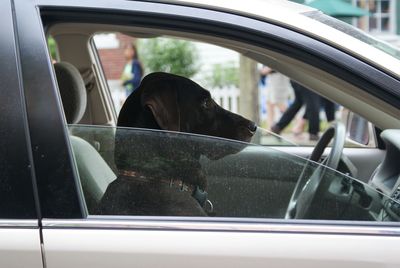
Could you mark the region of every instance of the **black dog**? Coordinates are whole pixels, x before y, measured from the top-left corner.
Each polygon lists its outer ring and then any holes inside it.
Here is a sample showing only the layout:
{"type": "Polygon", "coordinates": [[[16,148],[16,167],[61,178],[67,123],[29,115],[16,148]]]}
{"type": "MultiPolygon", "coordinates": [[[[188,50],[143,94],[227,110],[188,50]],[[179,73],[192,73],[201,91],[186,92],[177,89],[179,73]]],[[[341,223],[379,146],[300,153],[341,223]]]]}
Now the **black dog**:
{"type": "Polygon", "coordinates": [[[245,144],[235,143],[228,145],[221,145],[226,143],[215,140],[215,144],[211,147],[209,140],[197,135],[183,135],[177,132],[192,133],[238,140],[246,142],[250,140],[256,129],[255,123],[224,109],[213,101],[209,92],[190,80],[180,76],[164,73],[152,73],[145,77],[138,89],[131,94],[124,104],[118,118],[118,126],[115,143],[115,160],[119,173],[118,178],[109,185],[99,207],[98,214],[131,215],[197,216],[205,215],[202,207],[206,199],[207,181],[201,169],[199,162],[200,155],[204,155],[211,159],[217,159],[229,154],[239,152],[245,144]],[[133,131],[121,127],[142,128],[133,131]],[[174,132],[157,131],[166,130],[174,132]]]}

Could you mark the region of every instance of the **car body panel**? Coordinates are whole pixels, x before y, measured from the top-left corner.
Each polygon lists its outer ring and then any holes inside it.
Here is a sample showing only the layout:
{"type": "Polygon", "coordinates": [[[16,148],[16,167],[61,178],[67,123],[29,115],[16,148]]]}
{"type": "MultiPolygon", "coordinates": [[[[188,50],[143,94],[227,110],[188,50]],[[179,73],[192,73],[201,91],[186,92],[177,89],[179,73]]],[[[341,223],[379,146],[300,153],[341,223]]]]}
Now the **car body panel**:
{"type": "MultiPolygon", "coordinates": [[[[132,230],[122,227],[116,229],[112,228],[106,230],[70,228],[61,229],[45,228],[43,234],[46,241],[45,246],[47,268],[82,267],[112,267],[119,268],[136,266],[141,267],[218,267],[222,266],[239,267],[294,267],[317,268],[321,267],[366,268],[381,267],[394,268],[400,266],[400,260],[397,256],[399,238],[382,235],[369,235],[365,236],[348,234],[314,234],[275,232],[256,232],[226,231],[222,232],[202,230],[197,231],[189,230],[141,230],[140,223],[137,230],[132,230]]],[[[231,228],[236,228],[232,223],[231,228]]]]}
{"type": "Polygon", "coordinates": [[[0,222],[0,265],[2,267],[14,268],[20,267],[43,268],[41,244],[40,239],[40,232],[39,228],[25,227],[28,225],[37,225],[37,222],[33,221],[28,222],[24,221],[17,222],[15,221],[8,221],[9,228],[1,226],[6,224],[0,222]]]}

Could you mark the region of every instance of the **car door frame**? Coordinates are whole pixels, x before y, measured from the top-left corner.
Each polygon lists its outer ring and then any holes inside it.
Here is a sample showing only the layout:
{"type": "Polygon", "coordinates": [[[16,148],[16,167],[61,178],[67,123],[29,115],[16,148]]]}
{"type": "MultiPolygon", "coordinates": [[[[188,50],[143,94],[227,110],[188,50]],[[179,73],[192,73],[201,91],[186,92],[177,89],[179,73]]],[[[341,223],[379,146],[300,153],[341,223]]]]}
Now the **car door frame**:
{"type": "Polygon", "coordinates": [[[23,90],[23,86],[20,75],[20,56],[18,52],[18,42],[16,38],[18,33],[15,27],[15,16],[13,2],[9,0],[4,0],[0,12],[0,34],[1,38],[0,45],[0,94],[2,115],[0,119],[2,130],[0,137],[1,184],[0,195],[1,206],[0,211],[0,267],[24,267],[43,268],[43,263],[41,247],[42,243],[38,217],[40,213],[38,205],[38,197],[35,185],[35,179],[34,168],[31,155],[30,144],[23,90]]]}
{"type": "Polygon", "coordinates": [[[42,24],[39,15],[39,8],[34,1],[26,1],[14,0],[14,4],[16,20],[16,27],[18,31],[17,39],[21,64],[21,78],[23,82],[33,162],[35,166],[36,183],[40,202],[41,218],[80,218],[86,215],[85,205],[79,183],[66,128],[66,121],[63,111],[61,100],[55,78],[54,72],[47,47],[42,24]]]}
{"type": "MultiPolygon", "coordinates": [[[[349,266],[366,262],[365,257],[370,263],[381,264],[382,260],[369,257],[377,253],[377,245],[385,246],[387,250],[378,252],[379,258],[384,258],[394,267],[400,263],[396,258],[395,246],[400,242],[400,229],[397,223],[360,223],[316,221],[297,221],[289,222],[284,220],[220,219],[141,217],[96,217],[87,215],[69,140],[61,103],[47,49],[40,15],[41,10],[51,11],[47,19],[72,19],[77,15],[96,16],[95,12],[113,13],[116,22],[122,17],[131,15],[131,21],[156,25],[174,18],[182,22],[179,27],[195,27],[196,31],[206,30],[188,16],[195,17],[222,32],[213,32],[240,40],[248,39],[248,43],[259,44],[294,57],[301,57],[325,70],[335,73],[342,79],[354,84],[395,107],[400,106],[397,99],[391,99],[392,90],[385,90],[394,84],[400,85],[398,80],[367,64],[323,43],[279,26],[234,14],[227,14],[200,8],[172,5],[167,3],[111,1],[71,1],[67,3],[59,1],[41,0],[26,2],[22,0],[15,0],[15,7],[20,48],[22,75],[27,102],[28,119],[42,218],[41,222],[47,267],[67,267],[74,263],[76,267],[84,267],[96,260],[83,257],[91,252],[98,252],[98,268],[112,264],[125,267],[133,263],[152,266],[163,257],[165,266],[185,265],[190,261],[195,267],[209,263],[226,265],[232,257],[230,253],[237,252],[243,267],[246,260],[257,260],[260,267],[268,261],[282,267],[294,261],[304,260],[304,256],[294,254],[298,250],[308,255],[303,267],[318,267],[326,261],[321,256],[334,260],[335,266],[343,260],[349,266]],[[269,36],[275,38],[266,42],[258,32],[261,24],[269,36]],[[237,237],[227,252],[222,249],[230,237],[237,237]],[[360,71],[366,68],[375,74],[370,81],[360,71]],[[350,251],[337,255],[337,242],[350,251]],[[358,255],[352,254],[351,248],[363,246],[358,255]],[[300,55],[295,51],[296,45],[308,53],[300,55]],[[305,46],[304,42],[318,44],[318,48],[305,46]],[[359,71],[349,76],[349,67],[359,71]],[[51,189],[56,189],[60,196],[55,196],[51,189]],[[233,18],[237,25],[231,22],[231,28],[227,27],[233,18]],[[155,243],[145,244],[147,239],[155,243]],[[119,253],[110,258],[112,252],[119,253]],[[281,34],[290,33],[290,37],[281,34]],[[234,24],[239,29],[232,29],[234,24]],[[174,257],[165,259],[166,255],[174,257]]],[[[169,27],[178,27],[171,23],[169,27]]]]}
{"type": "MultiPolygon", "coordinates": [[[[67,4],[61,1],[47,0],[37,0],[36,10],[42,12],[44,23],[48,25],[65,21],[75,22],[95,21],[107,16],[108,20],[117,24],[132,23],[149,27],[160,25],[167,29],[189,31],[192,26],[192,31],[201,32],[207,31],[207,27],[202,27],[190,17],[196,17],[209,25],[214,21],[219,28],[214,27],[212,35],[225,35],[233,40],[245,40],[249,43],[265,47],[275,52],[281,53],[306,62],[312,66],[316,66],[329,73],[334,74],[345,81],[362,89],[383,101],[387,101],[398,110],[400,105],[399,97],[393,98],[394,94],[393,88],[399,85],[400,81],[393,77],[359,59],[353,57],[338,49],[319,41],[300,34],[292,30],[283,28],[279,26],[233,14],[221,13],[217,11],[184,6],[178,6],[164,3],[152,4],[145,2],[135,1],[135,4],[124,2],[113,2],[114,6],[110,7],[110,2],[102,0],[94,2],[89,0],[67,4]],[[260,37],[260,32],[253,29],[263,29],[264,38],[260,37]],[[103,17],[96,16],[93,11],[104,13],[103,17]],[[242,25],[236,29],[228,28],[229,24],[237,26],[242,25]],[[171,16],[175,16],[176,21],[167,22],[171,16]],[[89,13],[83,15],[85,7],[89,9],[89,13]],[[135,16],[128,16],[127,12],[135,13],[135,16]]],[[[76,174],[73,167],[73,160],[69,159],[71,164],[66,167],[67,173],[75,179],[73,183],[69,182],[70,190],[75,189],[80,190],[76,174]]],[[[79,203],[79,193],[77,199],[74,195],[73,202],[79,206],[70,206],[74,208],[80,208],[80,213],[84,215],[84,205],[79,203]]],[[[68,146],[65,135],[68,130],[64,129],[64,135],[58,139],[68,146]]],[[[64,123],[63,116],[59,115],[57,126],[64,123]]],[[[64,153],[70,153],[70,147],[64,153]]],[[[61,102],[58,100],[58,110],[61,102]]],[[[54,87],[54,77],[52,83],[54,87]]]]}

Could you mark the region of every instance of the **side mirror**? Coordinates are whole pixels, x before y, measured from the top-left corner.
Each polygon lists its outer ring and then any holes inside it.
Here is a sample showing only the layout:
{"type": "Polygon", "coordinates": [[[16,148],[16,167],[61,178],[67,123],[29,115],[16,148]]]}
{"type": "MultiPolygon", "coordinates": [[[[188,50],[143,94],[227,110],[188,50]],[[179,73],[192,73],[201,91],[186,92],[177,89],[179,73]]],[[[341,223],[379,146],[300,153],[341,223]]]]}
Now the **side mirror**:
{"type": "Polygon", "coordinates": [[[367,120],[360,116],[351,112],[349,112],[347,118],[346,130],[347,132],[347,137],[351,140],[355,142],[363,145],[367,145],[370,143],[372,126],[367,120]]]}

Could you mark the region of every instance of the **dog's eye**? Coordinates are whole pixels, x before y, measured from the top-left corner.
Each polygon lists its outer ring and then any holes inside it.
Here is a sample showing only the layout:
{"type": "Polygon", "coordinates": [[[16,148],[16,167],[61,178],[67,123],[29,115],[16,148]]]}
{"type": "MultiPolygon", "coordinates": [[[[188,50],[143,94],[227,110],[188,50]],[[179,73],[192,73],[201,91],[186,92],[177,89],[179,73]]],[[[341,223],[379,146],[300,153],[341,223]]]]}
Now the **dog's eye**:
{"type": "Polygon", "coordinates": [[[201,105],[203,108],[208,109],[210,108],[212,104],[212,100],[210,99],[207,99],[203,100],[203,101],[201,105]]]}

